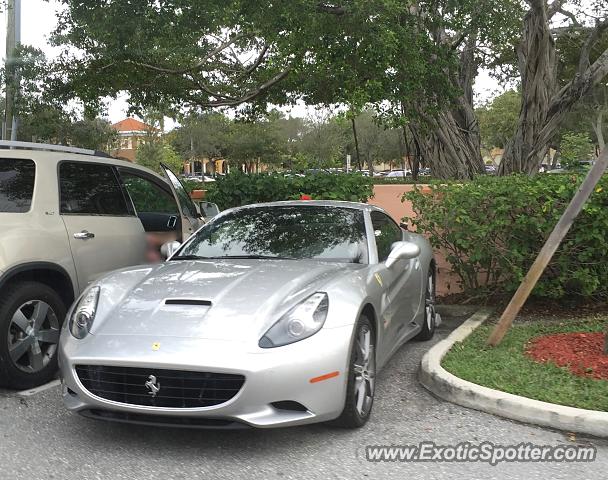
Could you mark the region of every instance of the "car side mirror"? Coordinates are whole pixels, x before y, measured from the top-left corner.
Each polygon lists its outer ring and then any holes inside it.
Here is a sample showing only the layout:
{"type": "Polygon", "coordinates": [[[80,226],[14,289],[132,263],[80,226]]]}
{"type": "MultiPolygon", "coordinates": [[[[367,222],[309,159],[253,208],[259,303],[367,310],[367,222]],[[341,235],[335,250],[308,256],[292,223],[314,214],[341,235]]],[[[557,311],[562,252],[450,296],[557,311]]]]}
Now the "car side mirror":
{"type": "Polygon", "coordinates": [[[419,256],[421,252],[420,247],[416,244],[412,242],[400,241],[401,242],[396,242],[392,245],[392,249],[388,257],[385,262],[385,265],[389,268],[393,266],[397,262],[402,259],[410,259],[415,258],[419,256]]]}
{"type": "Polygon", "coordinates": [[[181,243],[177,241],[173,241],[165,243],[161,247],[161,255],[166,259],[170,258],[181,246],[181,243]]]}

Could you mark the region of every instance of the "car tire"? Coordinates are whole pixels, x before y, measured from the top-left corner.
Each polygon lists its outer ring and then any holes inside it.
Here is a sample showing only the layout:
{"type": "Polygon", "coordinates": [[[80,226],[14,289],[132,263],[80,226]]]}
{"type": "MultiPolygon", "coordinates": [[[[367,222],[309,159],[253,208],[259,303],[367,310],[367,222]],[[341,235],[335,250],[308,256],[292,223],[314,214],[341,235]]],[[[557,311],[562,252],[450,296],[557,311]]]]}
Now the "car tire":
{"type": "Polygon", "coordinates": [[[375,389],[376,363],[376,336],[370,319],[363,314],[359,319],[355,328],[355,333],[350,355],[348,377],[344,409],[339,417],[331,422],[332,425],[343,428],[360,428],[367,422],[371,414],[373,404],[375,389]]]}
{"type": "Polygon", "coordinates": [[[57,371],[57,360],[59,337],[62,323],[66,315],[66,306],[57,292],[42,283],[28,281],[17,283],[3,290],[0,300],[0,386],[16,389],[27,389],[44,384],[53,379],[57,371]]]}
{"type": "Polygon", "coordinates": [[[425,307],[423,324],[420,332],[414,338],[414,340],[421,341],[427,341],[433,338],[436,328],[436,312],[435,308],[436,294],[436,282],[435,284],[436,275],[434,269],[430,266],[425,293],[425,307]]]}

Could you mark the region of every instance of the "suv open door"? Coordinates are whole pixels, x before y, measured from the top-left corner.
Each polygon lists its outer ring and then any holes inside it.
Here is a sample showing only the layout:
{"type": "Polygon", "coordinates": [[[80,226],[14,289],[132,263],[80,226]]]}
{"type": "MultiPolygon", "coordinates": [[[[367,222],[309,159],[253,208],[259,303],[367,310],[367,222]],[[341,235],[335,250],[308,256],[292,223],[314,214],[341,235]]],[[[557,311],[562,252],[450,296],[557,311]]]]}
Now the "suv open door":
{"type": "Polygon", "coordinates": [[[176,200],[182,220],[182,242],[185,242],[203,223],[203,221],[195,206],[182,183],[169,167],[161,163],[162,170],[168,180],[176,200]]]}

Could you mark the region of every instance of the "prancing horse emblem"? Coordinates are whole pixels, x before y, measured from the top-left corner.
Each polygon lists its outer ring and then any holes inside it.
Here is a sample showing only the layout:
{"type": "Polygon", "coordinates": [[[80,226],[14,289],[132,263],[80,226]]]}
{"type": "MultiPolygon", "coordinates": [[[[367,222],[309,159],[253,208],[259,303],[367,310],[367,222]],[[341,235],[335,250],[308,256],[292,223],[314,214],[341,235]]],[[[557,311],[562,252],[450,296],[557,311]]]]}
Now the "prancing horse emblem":
{"type": "Polygon", "coordinates": [[[160,390],[161,386],[154,375],[150,375],[148,379],[149,380],[145,382],[145,387],[149,389],[149,394],[154,398],[160,390]]]}

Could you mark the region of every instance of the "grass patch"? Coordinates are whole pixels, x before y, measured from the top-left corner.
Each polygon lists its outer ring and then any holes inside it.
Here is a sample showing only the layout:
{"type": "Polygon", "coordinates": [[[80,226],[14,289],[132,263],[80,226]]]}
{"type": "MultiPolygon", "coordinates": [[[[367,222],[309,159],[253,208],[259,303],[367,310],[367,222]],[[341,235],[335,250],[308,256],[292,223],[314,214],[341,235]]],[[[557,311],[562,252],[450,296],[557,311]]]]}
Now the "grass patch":
{"type": "Polygon", "coordinates": [[[488,347],[485,343],[493,326],[481,326],[462,342],[456,343],[442,361],[442,366],[451,373],[470,382],[506,392],[547,402],[593,410],[608,411],[608,381],[579,377],[572,374],[565,368],[560,368],[553,364],[542,364],[534,362],[524,354],[525,345],[535,337],[557,333],[580,332],[596,332],[603,331],[607,318],[589,320],[514,325],[499,346],[495,348],[488,347]]]}

